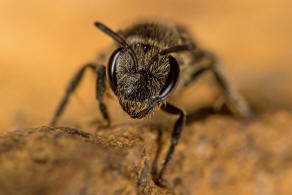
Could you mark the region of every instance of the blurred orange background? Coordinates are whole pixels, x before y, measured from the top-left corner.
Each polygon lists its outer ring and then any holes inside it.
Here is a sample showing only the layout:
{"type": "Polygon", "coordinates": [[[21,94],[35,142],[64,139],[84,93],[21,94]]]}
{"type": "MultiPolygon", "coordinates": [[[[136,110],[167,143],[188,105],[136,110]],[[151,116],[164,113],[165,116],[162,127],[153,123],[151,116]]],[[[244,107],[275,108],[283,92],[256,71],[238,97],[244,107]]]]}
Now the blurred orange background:
{"type": "MultiPolygon", "coordinates": [[[[95,60],[98,53],[108,46],[113,41],[93,26],[94,21],[101,21],[115,30],[122,28],[139,18],[160,18],[173,20],[188,26],[201,46],[216,53],[228,74],[228,76],[238,87],[251,104],[256,113],[272,112],[281,109],[292,110],[292,89],[291,85],[292,69],[292,12],[292,0],[260,0],[256,1],[220,0],[215,1],[207,0],[164,0],[158,1],[150,0],[144,1],[90,0],[86,1],[76,0],[58,0],[46,1],[32,0],[24,1],[8,0],[0,0],[0,106],[0,131],[15,129],[25,127],[34,127],[48,124],[69,80],[74,72],[83,64],[95,60]]],[[[84,80],[89,84],[83,84],[76,96],[80,96],[80,103],[72,103],[66,116],[72,115],[77,119],[85,115],[97,115],[97,108],[94,97],[94,88],[93,75],[84,80]]]]}

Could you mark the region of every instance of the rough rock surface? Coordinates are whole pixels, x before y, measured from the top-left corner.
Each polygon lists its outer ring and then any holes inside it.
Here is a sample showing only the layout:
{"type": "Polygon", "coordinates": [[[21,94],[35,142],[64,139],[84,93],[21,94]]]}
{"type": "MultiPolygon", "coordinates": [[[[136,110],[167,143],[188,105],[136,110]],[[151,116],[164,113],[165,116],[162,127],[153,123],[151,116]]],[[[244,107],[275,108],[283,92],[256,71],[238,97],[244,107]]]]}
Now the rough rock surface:
{"type": "MultiPolygon", "coordinates": [[[[162,147],[163,156],[168,145],[169,135],[166,131],[159,131],[159,126],[144,126],[133,124],[126,124],[108,128],[101,128],[94,134],[87,133],[80,130],[64,127],[44,127],[7,132],[0,137],[0,194],[236,194],[240,195],[251,194],[289,194],[292,190],[291,180],[292,172],[292,129],[291,114],[285,111],[259,117],[253,121],[242,121],[227,115],[213,115],[195,122],[189,122],[186,127],[177,149],[164,177],[167,182],[167,188],[161,188],[156,186],[151,177],[151,168],[157,153],[157,148],[162,147]]],[[[162,156],[157,162],[161,164],[162,156]]]]}

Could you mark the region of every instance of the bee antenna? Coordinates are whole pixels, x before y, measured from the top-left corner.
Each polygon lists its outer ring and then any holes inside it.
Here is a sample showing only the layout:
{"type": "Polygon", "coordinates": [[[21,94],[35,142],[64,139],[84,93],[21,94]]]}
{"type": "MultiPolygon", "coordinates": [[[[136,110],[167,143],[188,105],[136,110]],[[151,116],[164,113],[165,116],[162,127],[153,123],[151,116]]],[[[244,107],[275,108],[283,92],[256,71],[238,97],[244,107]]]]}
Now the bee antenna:
{"type": "Polygon", "coordinates": [[[156,55],[153,57],[149,64],[150,65],[161,56],[168,55],[166,54],[172,53],[185,51],[189,51],[195,49],[196,47],[196,45],[192,44],[188,44],[184,45],[179,45],[168,48],[161,51],[156,55]]]}
{"type": "Polygon", "coordinates": [[[111,37],[116,41],[122,45],[124,47],[129,50],[131,56],[133,60],[135,65],[139,64],[138,63],[137,57],[133,49],[127,44],[125,40],[116,33],[114,32],[106,26],[103,24],[99,22],[96,22],[94,23],[96,27],[111,37]]]}

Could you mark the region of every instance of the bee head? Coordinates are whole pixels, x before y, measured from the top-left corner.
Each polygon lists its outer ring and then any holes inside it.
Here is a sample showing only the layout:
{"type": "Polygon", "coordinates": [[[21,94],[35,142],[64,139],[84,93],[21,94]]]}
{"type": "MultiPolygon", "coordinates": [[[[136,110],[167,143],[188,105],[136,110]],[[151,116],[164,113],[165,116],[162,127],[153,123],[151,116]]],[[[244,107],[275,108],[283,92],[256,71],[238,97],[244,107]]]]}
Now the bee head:
{"type": "Polygon", "coordinates": [[[131,46],[137,58],[137,65],[129,52],[126,48],[118,48],[112,55],[109,61],[108,68],[109,81],[113,90],[117,96],[122,107],[132,118],[142,118],[152,111],[153,109],[169,96],[175,87],[179,74],[179,68],[175,59],[171,56],[164,56],[156,58],[157,54],[161,51],[159,48],[138,43],[131,46]]]}
{"type": "Polygon", "coordinates": [[[94,23],[97,27],[121,44],[121,47],[115,50],[111,56],[107,68],[107,73],[110,85],[115,94],[118,98],[120,104],[124,111],[128,113],[133,118],[142,118],[149,114],[155,107],[160,105],[173,91],[178,80],[179,74],[179,66],[175,58],[168,54],[183,51],[193,49],[193,45],[180,45],[165,49],[157,48],[159,47],[137,43],[128,45],[125,40],[105,26],[99,23],[94,23]]]}

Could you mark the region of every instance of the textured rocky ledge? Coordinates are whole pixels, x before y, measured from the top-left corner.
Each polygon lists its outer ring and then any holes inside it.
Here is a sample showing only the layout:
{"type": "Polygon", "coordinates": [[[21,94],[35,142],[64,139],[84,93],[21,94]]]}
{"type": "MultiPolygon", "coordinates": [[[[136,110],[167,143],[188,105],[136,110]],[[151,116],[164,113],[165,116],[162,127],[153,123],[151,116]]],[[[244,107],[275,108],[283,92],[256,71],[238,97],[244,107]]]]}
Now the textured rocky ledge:
{"type": "MultiPolygon", "coordinates": [[[[167,183],[167,188],[160,188],[152,181],[151,172],[154,160],[157,154],[157,150],[161,145],[163,156],[167,147],[170,134],[165,131],[159,131],[160,127],[131,124],[127,124],[98,130],[94,135],[79,130],[66,127],[44,127],[20,130],[8,132],[0,136],[0,194],[137,194],[235,194],[239,195],[254,194],[287,194],[292,191],[292,115],[285,111],[260,117],[254,121],[242,121],[230,116],[214,115],[196,122],[189,123],[184,130],[182,138],[165,175],[167,183]]],[[[163,159],[161,156],[157,162],[161,163],[163,159]]]]}

